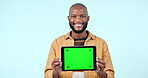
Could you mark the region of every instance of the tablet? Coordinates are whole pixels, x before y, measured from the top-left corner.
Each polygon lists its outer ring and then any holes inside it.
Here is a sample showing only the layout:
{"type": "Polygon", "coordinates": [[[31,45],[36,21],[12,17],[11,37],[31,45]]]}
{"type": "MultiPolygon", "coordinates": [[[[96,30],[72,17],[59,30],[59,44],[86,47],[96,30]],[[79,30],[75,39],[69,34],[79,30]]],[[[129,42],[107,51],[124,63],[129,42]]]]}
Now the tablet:
{"type": "Polygon", "coordinates": [[[96,70],[96,47],[94,46],[65,46],[61,48],[61,55],[62,67],[62,71],[79,71],[83,70],[81,71],[88,70],[96,70]]]}

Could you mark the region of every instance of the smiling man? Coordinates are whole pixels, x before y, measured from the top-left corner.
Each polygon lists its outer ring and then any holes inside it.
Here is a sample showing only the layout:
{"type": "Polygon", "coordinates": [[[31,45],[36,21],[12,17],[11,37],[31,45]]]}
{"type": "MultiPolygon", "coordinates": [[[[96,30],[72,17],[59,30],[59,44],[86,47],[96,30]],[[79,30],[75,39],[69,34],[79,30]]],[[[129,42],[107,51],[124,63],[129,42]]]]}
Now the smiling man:
{"type": "Polygon", "coordinates": [[[47,78],[114,78],[114,71],[111,59],[106,42],[102,39],[92,34],[87,30],[86,30],[88,22],[90,18],[88,15],[87,7],[80,3],[75,3],[77,4],[74,4],[70,7],[69,14],[68,18],[70,27],[73,30],[71,31],[65,35],[62,36],[54,40],[54,41],[51,46],[47,62],[46,67],[44,73],[44,77],[47,78]],[[61,47],[63,46],[96,46],[96,56],[97,56],[96,60],[97,64],[96,65],[97,69],[93,71],[67,71],[65,72],[61,70],[62,63],[60,58],[61,56],[61,47]]]}
{"type": "Polygon", "coordinates": [[[73,5],[70,9],[68,18],[70,26],[73,31],[78,34],[82,33],[87,27],[87,25],[89,18],[86,7],[75,6],[73,5]]]}

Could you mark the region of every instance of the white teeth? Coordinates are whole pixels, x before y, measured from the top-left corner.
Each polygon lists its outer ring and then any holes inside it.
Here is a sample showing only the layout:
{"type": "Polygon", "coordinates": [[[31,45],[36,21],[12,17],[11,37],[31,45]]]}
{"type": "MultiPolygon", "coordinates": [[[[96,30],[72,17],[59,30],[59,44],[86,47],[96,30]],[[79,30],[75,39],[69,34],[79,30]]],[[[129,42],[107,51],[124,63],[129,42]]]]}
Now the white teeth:
{"type": "Polygon", "coordinates": [[[82,24],[74,24],[77,26],[82,26],[82,24]]]}

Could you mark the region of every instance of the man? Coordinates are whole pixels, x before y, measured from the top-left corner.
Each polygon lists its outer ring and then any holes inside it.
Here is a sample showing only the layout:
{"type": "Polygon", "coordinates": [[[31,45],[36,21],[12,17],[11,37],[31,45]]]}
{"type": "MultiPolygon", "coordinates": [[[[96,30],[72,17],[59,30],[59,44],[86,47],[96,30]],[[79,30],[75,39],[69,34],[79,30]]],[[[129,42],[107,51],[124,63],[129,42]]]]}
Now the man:
{"type": "Polygon", "coordinates": [[[69,32],[69,33],[58,38],[54,40],[54,41],[51,46],[47,62],[46,67],[44,72],[45,78],[114,78],[114,71],[110,56],[106,42],[102,39],[92,34],[88,31],[86,30],[88,22],[90,18],[88,15],[87,9],[84,5],[80,3],[75,3],[77,4],[74,4],[70,7],[69,14],[68,18],[70,27],[73,30],[69,32]],[[96,64],[97,69],[94,71],[67,71],[65,72],[61,70],[62,63],[60,58],[61,56],[61,47],[63,46],[96,46],[96,53],[97,59],[96,57],[97,66],[96,64]]]}

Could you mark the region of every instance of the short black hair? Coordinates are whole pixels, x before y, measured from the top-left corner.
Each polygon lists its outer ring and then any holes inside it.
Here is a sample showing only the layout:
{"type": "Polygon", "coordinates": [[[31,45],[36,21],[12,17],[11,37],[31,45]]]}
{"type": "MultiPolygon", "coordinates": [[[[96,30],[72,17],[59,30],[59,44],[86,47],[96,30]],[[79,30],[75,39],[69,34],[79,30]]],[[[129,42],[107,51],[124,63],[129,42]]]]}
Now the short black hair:
{"type": "Polygon", "coordinates": [[[80,3],[76,3],[72,5],[69,10],[69,14],[70,16],[70,11],[73,6],[79,5],[85,8],[87,12],[87,8],[84,4],[80,3]]]}
{"type": "Polygon", "coordinates": [[[73,4],[70,8],[70,10],[73,6],[78,5],[82,6],[87,9],[87,8],[84,4],[80,3],[77,3],[73,4]]]}

